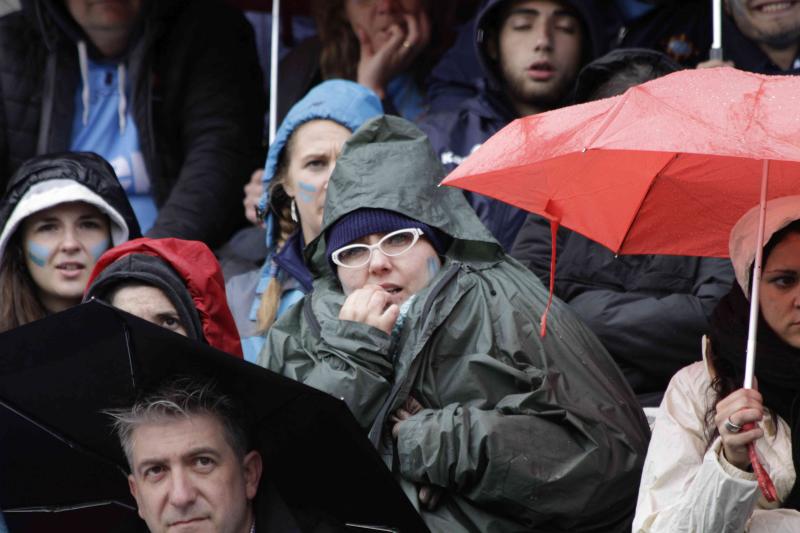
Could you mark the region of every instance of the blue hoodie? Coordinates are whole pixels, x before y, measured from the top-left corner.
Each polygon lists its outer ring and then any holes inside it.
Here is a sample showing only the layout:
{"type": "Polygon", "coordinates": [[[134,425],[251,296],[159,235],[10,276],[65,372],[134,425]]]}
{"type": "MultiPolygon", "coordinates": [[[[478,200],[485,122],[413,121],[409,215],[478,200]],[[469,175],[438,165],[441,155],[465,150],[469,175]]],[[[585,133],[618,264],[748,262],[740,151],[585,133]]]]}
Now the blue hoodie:
{"type": "MultiPolygon", "coordinates": [[[[476,18],[474,37],[475,50],[485,78],[474,81],[478,91],[477,95],[464,101],[454,109],[430,114],[420,121],[419,126],[428,136],[446,171],[450,171],[491,136],[517,117],[516,112],[504,91],[502,83],[497,77],[493,61],[486,55],[484,37],[486,28],[499,8],[504,4],[514,0],[486,0],[482,6],[476,18]]],[[[468,199],[482,221],[506,250],[510,249],[527,213],[510,205],[473,193],[467,193],[468,199]]],[[[607,46],[604,19],[597,11],[592,0],[560,0],[565,4],[571,6],[581,19],[588,35],[586,53],[584,58],[587,62],[605,52],[607,46]]],[[[565,103],[570,95],[565,95],[565,103]]]]}
{"type": "Polygon", "coordinates": [[[269,209],[269,186],[275,175],[281,153],[295,130],[306,122],[319,119],[334,121],[354,131],[370,118],[383,114],[380,100],[372,91],[356,83],[345,80],[328,80],[315,87],[292,107],[277,131],[275,139],[269,149],[263,177],[264,192],[258,208],[266,214],[266,242],[268,255],[261,269],[234,277],[226,284],[226,291],[241,337],[245,359],[255,363],[265,337],[255,333],[256,316],[263,293],[274,277],[281,281],[282,293],[276,318],[311,290],[311,275],[303,260],[302,251],[305,246],[301,231],[296,231],[280,249],[276,250],[274,245],[279,227],[269,209]],[[238,302],[252,302],[246,312],[238,302]]]}

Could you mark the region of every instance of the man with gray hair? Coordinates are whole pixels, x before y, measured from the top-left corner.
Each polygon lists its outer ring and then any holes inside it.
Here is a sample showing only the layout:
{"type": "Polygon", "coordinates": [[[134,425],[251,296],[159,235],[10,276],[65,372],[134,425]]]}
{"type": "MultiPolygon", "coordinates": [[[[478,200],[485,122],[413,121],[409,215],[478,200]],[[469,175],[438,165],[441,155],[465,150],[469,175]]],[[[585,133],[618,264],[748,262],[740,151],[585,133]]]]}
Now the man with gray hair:
{"type": "Polygon", "coordinates": [[[219,533],[246,533],[255,531],[254,499],[258,490],[262,471],[262,460],[259,452],[251,448],[241,411],[232,398],[221,393],[214,383],[186,378],[177,378],[137,401],[131,408],[106,412],[114,418],[114,426],[126,455],[131,471],[128,478],[130,490],[138,505],[138,512],[152,533],[171,531],[211,531],[219,533]]]}

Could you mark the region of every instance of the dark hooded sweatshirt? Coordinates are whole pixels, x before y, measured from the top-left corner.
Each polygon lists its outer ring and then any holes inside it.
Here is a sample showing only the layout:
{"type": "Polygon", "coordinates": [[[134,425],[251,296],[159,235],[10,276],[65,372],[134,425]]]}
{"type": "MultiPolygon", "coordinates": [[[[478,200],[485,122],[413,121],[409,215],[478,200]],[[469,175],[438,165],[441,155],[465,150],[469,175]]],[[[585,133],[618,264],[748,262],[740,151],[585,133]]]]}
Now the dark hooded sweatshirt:
{"type": "MultiPolygon", "coordinates": [[[[452,110],[432,114],[420,121],[419,126],[428,136],[446,171],[450,171],[487,139],[517,117],[517,113],[507,96],[492,60],[488,58],[485,48],[486,28],[491,24],[499,9],[513,0],[487,0],[478,13],[474,40],[480,64],[485,76],[484,80],[476,80],[479,93],[452,110]]],[[[493,199],[473,193],[468,193],[468,199],[482,221],[505,249],[509,251],[526,215],[524,211],[493,199]]],[[[602,54],[607,47],[603,19],[596,11],[593,3],[585,0],[563,0],[564,4],[572,7],[582,21],[588,44],[585,55],[587,60],[602,54]]],[[[570,95],[564,94],[565,103],[570,95]]]]}
{"type": "MultiPolygon", "coordinates": [[[[251,27],[240,13],[219,1],[147,0],[143,2],[143,19],[132,34],[130,47],[116,61],[124,61],[132,89],[128,103],[139,133],[139,141],[159,213],[149,236],[169,236],[206,241],[211,247],[222,243],[243,220],[240,205],[242,188],[253,169],[264,163],[261,136],[265,101],[251,27]]],[[[81,85],[77,40],[85,40],[90,58],[103,60],[86,35],[70,17],[61,1],[22,0],[22,9],[0,18],[0,190],[13,172],[25,160],[37,154],[68,150],[75,110],[75,96],[81,85]]]]}

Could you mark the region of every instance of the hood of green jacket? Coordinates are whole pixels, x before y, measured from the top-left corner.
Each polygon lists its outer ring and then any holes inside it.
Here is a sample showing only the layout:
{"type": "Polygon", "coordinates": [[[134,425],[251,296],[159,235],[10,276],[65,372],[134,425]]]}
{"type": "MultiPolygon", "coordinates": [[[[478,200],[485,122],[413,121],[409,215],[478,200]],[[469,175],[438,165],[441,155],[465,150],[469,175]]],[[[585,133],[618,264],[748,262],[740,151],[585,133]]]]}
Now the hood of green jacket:
{"type": "Polygon", "coordinates": [[[442,231],[455,240],[448,251],[449,256],[463,259],[467,256],[477,261],[495,258],[501,253],[501,248],[481,222],[466,200],[461,190],[438,186],[444,175],[444,171],[425,134],[413,124],[399,117],[384,115],[370,120],[363,124],[344,145],[328,184],[321,236],[310,243],[305,253],[315,274],[330,272],[325,256],[325,233],[344,215],[362,208],[386,209],[425,223],[442,231]]]}

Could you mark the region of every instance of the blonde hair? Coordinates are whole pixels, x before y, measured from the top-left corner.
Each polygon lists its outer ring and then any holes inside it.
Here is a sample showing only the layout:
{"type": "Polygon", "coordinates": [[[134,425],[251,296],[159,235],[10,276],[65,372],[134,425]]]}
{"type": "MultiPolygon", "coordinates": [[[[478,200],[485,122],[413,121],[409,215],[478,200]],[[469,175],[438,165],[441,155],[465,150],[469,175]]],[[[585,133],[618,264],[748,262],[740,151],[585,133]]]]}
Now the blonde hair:
{"type": "MultiPolygon", "coordinates": [[[[291,204],[293,200],[285,191],[284,187],[288,174],[288,168],[294,146],[294,134],[299,127],[292,132],[279,157],[274,176],[269,187],[270,209],[277,223],[277,237],[275,241],[274,249],[269,251],[271,254],[281,250],[286,243],[290,235],[298,229],[298,223],[291,220],[291,204]]],[[[276,319],[282,292],[282,284],[277,277],[273,276],[263,294],[257,311],[256,334],[263,335],[269,329],[276,319]]]]}

